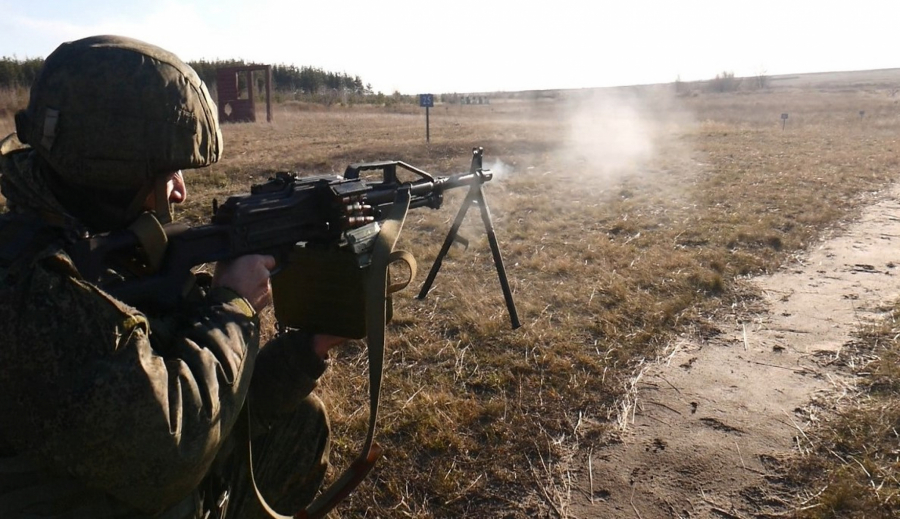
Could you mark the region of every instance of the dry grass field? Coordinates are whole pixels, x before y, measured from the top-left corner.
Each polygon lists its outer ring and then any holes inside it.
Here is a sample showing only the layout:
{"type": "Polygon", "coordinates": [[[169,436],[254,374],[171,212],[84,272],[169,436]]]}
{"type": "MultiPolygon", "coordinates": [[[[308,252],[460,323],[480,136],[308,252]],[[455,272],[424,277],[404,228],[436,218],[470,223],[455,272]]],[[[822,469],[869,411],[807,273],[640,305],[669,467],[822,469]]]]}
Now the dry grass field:
{"type": "Polygon", "coordinates": [[[861,326],[854,340],[847,344],[836,362],[855,376],[857,384],[846,389],[839,397],[842,402],[827,413],[798,445],[803,450],[783,460],[781,489],[793,495],[792,506],[784,507],[791,517],[810,519],[839,518],[894,518],[900,513],[900,463],[897,458],[898,424],[900,420],[900,373],[898,367],[900,359],[900,308],[895,302],[883,322],[861,326]]]}
{"type": "MultiPolygon", "coordinates": [[[[414,299],[465,194],[451,192],[441,210],[420,209],[410,212],[399,245],[417,257],[421,272],[415,284],[395,297],[393,322],[389,326],[386,363],[377,439],[387,453],[372,474],[335,514],[339,517],[563,517],[577,453],[615,439],[632,376],[676,338],[714,336],[722,319],[759,311],[759,295],[744,282],[749,276],[772,271],[856,214],[896,180],[900,147],[900,98],[892,96],[900,77],[861,77],[799,84],[784,79],[763,90],[713,94],[699,90],[676,96],[671,86],[569,92],[539,100],[497,99],[486,105],[439,105],[431,110],[431,143],[425,144],[425,111],[417,107],[322,107],[286,104],[277,106],[273,123],[225,125],[225,156],[218,165],[186,175],[190,200],[177,210],[182,218],[199,223],[207,217],[212,199],[244,191],[276,170],[339,174],[352,162],[397,158],[440,176],[467,171],[473,146],[484,146],[486,163],[496,174],[485,190],[523,327],[511,331],[483,226],[474,208],[460,233],[471,241],[468,249],[452,248],[427,299],[414,299]],[[789,113],[783,130],[781,113],[789,113]]],[[[357,454],[367,421],[367,372],[364,343],[351,343],[336,353],[319,389],[331,411],[334,428],[333,463],[339,471],[357,454]]],[[[0,121],[0,131],[12,131],[11,115],[0,121]]]]}

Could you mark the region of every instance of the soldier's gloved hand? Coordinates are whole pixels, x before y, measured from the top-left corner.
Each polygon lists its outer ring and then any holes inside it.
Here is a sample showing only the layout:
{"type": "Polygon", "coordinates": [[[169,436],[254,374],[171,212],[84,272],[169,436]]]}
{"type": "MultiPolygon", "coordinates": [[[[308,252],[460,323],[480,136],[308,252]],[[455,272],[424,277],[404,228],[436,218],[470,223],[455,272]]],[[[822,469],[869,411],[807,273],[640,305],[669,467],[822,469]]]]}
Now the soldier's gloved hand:
{"type": "Polygon", "coordinates": [[[270,271],[275,268],[276,264],[274,257],[267,255],[246,255],[227,261],[219,262],[216,267],[211,286],[229,288],[249,301],[257,313],[267,307],[271,302],[272,298],[271,294],[270,271]]]}

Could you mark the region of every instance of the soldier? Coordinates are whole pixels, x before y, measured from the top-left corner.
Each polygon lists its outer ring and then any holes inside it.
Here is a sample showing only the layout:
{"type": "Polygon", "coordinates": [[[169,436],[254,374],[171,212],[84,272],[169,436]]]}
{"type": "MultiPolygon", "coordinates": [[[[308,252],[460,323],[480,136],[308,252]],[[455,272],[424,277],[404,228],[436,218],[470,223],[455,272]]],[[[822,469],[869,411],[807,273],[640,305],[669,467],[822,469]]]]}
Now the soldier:
{"type": "Polygon", "coordinates": [[[310,393],[325,368],[328,350],[339,341],[334,338],[288,332],[260,347],[258,312],[270,304],[269,272],[274,266],[273,257],[252,255],[219,264],[207,287],[200,279],[190,304],[176,313],[160,315],[124,304],[82,278],[66,251],[71,243],[90,234],[126,228],[148,210],[164,223],[171,218],[170,204],[183,201],[187,194],[181,171],[211,165],[222,155],[222,138],[213,101],[194,70],[168,51],[146,43],[122,37],[98,36],[63,44],[50,55],[32,89],[28,108],[16,115],[16,132],[0,143],[0,186],[9,210],[0,217],[0,473],[0,518],[265,517],[248,477],[245,448],[232,432],[248,401],[255,470],[261,492],[280,513],[296,513],[315,496],[327,466],[329,425],[320,400],[310,393]]]}

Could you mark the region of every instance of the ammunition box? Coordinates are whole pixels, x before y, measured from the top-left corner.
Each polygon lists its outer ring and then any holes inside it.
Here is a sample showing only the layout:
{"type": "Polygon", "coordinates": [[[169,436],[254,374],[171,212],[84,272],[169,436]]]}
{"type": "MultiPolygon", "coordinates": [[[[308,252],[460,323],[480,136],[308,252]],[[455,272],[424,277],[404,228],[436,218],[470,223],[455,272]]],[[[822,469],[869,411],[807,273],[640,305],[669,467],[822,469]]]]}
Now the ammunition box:
{"type": "MultiPolygon", "coordinates": [[[[292,252],[286,267],[272,277],[273,298],[276,318],[280,325],[313,333],[326,334],[353,339],[360,339],[366,336],[366,289],[370,271],[369,265],[360,267],[360,256],[349,249],[327,250],[297,246],[292,252]]],[[[392,311],[391,299],[387,298],[386,316],[389,321],[392,311]]]]}

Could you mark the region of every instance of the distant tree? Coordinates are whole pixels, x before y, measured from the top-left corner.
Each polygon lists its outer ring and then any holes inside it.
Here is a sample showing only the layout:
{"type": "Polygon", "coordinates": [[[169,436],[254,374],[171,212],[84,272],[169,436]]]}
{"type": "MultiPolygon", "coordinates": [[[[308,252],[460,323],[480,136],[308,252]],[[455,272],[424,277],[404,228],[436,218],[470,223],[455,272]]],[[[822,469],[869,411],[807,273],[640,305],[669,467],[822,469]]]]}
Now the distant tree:
{"type": "Polygon", "coordinates": [[[760,69],[755,78],[756,82],[756,88],[761,89],[767,88],[769,82],[769,78],[766,74],[766,69],[760,69]]]}
{"type": "Polygon", "coordinates": [[[741,82],[740,78],[736,78],[734,72],[730,71],[725,71],[717,75],[709,84],[710,91],[722,93],[736,91],[739,87],[741,82]]]}
{"type": "Polygon", "coordinates": [[[309,67],[303,67],[300,71],[298,80],[301,91],[312,94],[319,93],[324,86],[324,75],[323,71],[309,67]]]}

